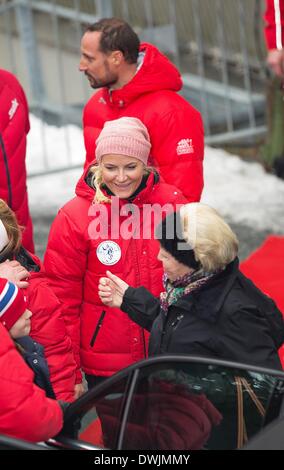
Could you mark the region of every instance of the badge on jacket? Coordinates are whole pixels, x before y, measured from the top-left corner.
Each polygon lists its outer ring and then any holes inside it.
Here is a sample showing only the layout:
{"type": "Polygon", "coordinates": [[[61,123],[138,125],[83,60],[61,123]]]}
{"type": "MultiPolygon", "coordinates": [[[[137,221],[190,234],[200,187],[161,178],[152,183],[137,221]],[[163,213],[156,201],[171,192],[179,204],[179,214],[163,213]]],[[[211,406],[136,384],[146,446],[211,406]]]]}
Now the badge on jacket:
{"type": "Polygon", "coordinates": [[[100,243],[96,251],[97,256],[100,262],[105,265],[113,265],[117,263],[120,259],[121,257],[121,250],[120,246],[116,243],[112,241],[105,241],[101,243],[100,243]]]}

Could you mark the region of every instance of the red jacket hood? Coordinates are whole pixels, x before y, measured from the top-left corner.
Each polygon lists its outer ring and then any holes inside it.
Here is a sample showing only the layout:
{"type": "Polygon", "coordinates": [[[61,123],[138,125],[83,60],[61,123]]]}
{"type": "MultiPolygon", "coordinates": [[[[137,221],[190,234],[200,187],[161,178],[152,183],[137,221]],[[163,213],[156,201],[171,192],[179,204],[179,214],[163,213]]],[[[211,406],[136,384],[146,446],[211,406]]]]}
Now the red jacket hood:
{"type": "Polygon", "coordinates": [[[182,80],[178,69],[169,61],[167,57],[160,52],[155,46],[147,43],[142,43],[140,46],[140,52],[144,52],[145,55],[142,66],[130,82],[120,89],[112,91],[111,96],[109,90],[105,88],[103,91],[104,97],[108,102],[111,105],[120,107],[137,99],[140,95],[144,95],[149,92],[165,90],[170,90],[176,92],[182,88],[182,80]]]}
{"type": "Polygon", "coordinates": [[[89,200],[89,201],[93,201],[95,193],[94,189],[93,189],[86,183],[86,179],[91,167],[95,164],[95,160],[85,169],[82,175],[78,181],[76,187],[75,192],[77,196],[85,198],[89,200]]]}

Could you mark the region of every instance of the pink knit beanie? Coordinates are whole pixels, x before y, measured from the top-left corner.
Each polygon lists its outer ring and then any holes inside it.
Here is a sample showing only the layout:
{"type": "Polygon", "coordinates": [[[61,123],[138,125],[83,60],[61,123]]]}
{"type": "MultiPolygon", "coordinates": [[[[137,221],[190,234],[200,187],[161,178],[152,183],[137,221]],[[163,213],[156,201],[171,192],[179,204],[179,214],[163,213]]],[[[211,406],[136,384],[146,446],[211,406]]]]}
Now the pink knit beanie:
{"type": "Polygon", "coordinates": [[[128,156],[133,157],[141,161],[146,165],[149,157],[151,147],[149,135],[146,127],[138,118],[128,117],[123,117],[116,120],[106,122],[96,142],[96,159],[99,164],[104,155],[111,154],[125,155],[128,156]]]}

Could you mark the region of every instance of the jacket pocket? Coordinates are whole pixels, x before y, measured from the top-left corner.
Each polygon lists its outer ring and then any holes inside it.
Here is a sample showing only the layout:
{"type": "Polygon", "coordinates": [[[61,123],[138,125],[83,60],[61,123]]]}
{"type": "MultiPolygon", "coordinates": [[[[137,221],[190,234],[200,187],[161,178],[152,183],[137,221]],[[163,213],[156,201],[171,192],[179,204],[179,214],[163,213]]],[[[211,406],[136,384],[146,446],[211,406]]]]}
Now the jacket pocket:
{"type": "Polygon", "coordinates": [[[100,317],[96,327],[94,333],[90,342],[90,346],[93,347],[99,332],[103,322],[106,312],[107,311],[103,310],[100,317]]]}

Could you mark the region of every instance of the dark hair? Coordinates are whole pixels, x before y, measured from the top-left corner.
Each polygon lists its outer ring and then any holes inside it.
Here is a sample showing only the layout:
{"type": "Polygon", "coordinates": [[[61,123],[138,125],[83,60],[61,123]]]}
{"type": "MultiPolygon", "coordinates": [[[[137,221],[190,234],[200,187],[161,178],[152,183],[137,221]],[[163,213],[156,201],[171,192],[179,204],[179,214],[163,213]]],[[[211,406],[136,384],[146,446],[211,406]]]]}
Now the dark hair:
{"type": "Polygon", "coordinates": [[[6,247],[4,247],[0,254],[0,262],[2,262],[9,257],[18,253],[20,249],[22,241],[21,228],[18,223],[16,216],[3,199],[0,199],[0,218],[6,230],[9,241],[6,247]]]}
{"type": "Polygon", "coordinates": [[[118,18],[104,18],[97,22],[88,26],[85,32],[101,32],[100,47],[100,51],[104,53],[108,53],[112,51],[118,50],[122,52],[125,60],[127,63],[132,64],[137,62],[140,44],[140,41],[137,35],[128,23],[118,18]]]}

